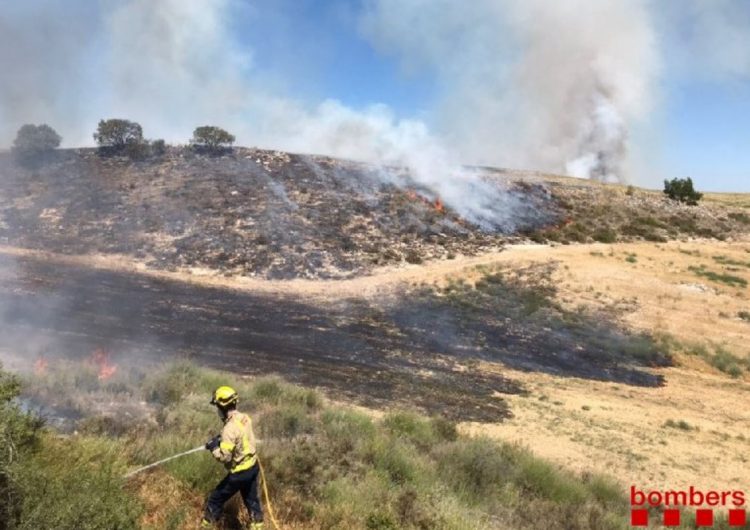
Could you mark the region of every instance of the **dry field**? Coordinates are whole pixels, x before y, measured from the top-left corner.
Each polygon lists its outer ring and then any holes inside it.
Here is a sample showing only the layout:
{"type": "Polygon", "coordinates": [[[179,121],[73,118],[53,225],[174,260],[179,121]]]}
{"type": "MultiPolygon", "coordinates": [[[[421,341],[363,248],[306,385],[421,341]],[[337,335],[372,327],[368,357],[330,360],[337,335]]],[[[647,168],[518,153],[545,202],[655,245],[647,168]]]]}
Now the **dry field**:
{"type": "Polygon", "coordinates": [[[686,243],[562,246],[554,248],[516,248],[504,253],[501,258],[518,264],[551,259],[559,263],[556,274],[560,301],[570,306],[603,307],[617,301],[630,302],[630,308],[623,318],[628,327],[672,336],[679,341],[676,367],[660,369],[667,383],[659,388],[639,387],[533,373],[512,373],[530,389],[530,396],[509,396],[514,418],[500,425],[465,425],[470,432],[483,432],[528,446],[538,454],[575,469],[605,471],[620,479],[624,484],[671,488],[693,485],[704,489],[750,489],[750,380],[746,372],[735,379],[709,365],[703,357],[693,352],[721,347],[744,359],[750,359],[750,323],[737,315],[750,309],[750,292],[746,286],[733,287],[697,275],[689,267],[719,271],[725,268],[716,262],[718,255],[748,264],[743,269],[729,272],[750,281],[750,244],[746,242],[723,243],[706,241],[686,243]]]}
{"type": "Polygon", "coordinates": [[[742,280],[750,281],[750,241],[717,242],[709,240],[686,242],[567,245],[517,245],[497,253],[438,262],[381,269],[372,275],[348,280],[304,280],[276,281],[218,276],[207,271],[156,272],[129,260],[110,256],[82,257],[42,255],[32,251],[4,248],[3,253],[37,257],[112,271],[125,271],[162,280],[288,299],[296,298],[324,305],[354,298],[375,300],[407,286],[426,285],[444,286],[459,278],[472,283],[490,266],[516,269],[544,263],[552,264],[557,302],[573,311],[607,312],[619,325],[665,338],[675,356],[676,366],[653,369],[666,378],[663,387],[639,386],[526,370],[514,370],[501,362],[484,361],[469,368],[521,383],[528,394],[502,394],[514,417],[497,424],[467,422],[462,425],[467,432],[480,432],[527,446],[538,454],[572,469],[608,472],[624,483],[648,487],[750,488],[750,378],[746,369],[735,377],[719,370],[709,362],[721,351],[741,360],[750,360],[750,320],[750,292],[742,280]]]}

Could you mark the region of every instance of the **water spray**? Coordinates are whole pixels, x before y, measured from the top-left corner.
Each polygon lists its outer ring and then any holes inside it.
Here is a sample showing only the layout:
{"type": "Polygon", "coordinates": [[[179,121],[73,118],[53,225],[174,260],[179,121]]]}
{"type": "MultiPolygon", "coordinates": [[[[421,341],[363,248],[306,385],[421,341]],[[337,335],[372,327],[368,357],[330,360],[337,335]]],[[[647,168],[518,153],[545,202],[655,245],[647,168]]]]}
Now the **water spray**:
{"type": "Polygon", "coordinates": [[[151,469],[158,466],[175,459],[194,453],[205,450],[205,445],[200,446],[163,459],[147,465],[130,472],[124,475],[124,478],[129,478],[146,470],[151,469]]]}

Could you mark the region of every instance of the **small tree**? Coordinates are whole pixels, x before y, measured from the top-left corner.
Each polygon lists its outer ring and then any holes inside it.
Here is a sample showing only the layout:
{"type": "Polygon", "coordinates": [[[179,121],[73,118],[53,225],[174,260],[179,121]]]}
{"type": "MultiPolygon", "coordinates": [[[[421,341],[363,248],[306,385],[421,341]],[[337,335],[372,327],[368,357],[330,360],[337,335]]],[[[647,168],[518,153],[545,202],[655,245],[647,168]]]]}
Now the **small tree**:
{"type": "Polygon", "coordinates": [[[41,161],[47,157],[60,145],[62,138],[53,128],[46,124],[37,125],[29,124],[24,124],[18,131],[13,144],[12,150],[15,156],[21,161],[25,163],[41,161]]]}
{"type": "Polygon", "coordinates": [[[233,144],[236,137],[225,130],[215,126],[200,126],[194,130],[191,142],[195,147],[214,153],[219,152],[233,144]]]}
{"type": "Polygon", "coordinates": [[[692,178],[688,177],[683,179],[677,178],[672,179],[671,181],[667,180],[664,181],[664,188],[663,192],[671,199],[690,205],[697,205],[698,201],[703,197],[703,194],[698,192],[694,189],[692,178]]]}
{"type": "Polygon", "coordinates": [[[112,153],[119,153],[125,151],[128,145],[139,145],[144,143],[142,128],[140,124],[128,120],[118,119],[110,119],[106,120],[100,120],[97,130],[93,135],[95,140],[103,152],[112,153]]]}
{"type": "Polygon", "coordinates": [[[166,143],[164,139],[157,139],[152,141],[150,145],[151,151],[151,156],[161,156],[165,154],[167,149],[166,143]]]}

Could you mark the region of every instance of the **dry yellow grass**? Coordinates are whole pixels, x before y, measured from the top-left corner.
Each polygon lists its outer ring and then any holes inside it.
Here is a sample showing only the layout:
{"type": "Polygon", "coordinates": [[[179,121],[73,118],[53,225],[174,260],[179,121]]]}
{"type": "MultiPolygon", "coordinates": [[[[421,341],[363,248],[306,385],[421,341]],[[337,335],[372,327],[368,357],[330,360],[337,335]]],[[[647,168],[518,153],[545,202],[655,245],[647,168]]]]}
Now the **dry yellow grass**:
{"type": "MultiPolygon", "coordinates": [[[[627,484],[656,487],[683,487],[691,485],[703,488],[750,490],[750,378],[734,379],[710,367],[700,357],[678,353],[678,367],[662,370],[667,382],[663,388],[644,388],[533,373],[508,372],[505,367],[485,365],[486,370],[502,370],[505,375],[522,380],[531,391],[530,397],[510,397],[515,418],[501,425],[464,425],[467,432],[480,432],[526,445],[536,453],[575,469],[607,472],[627,484]],[[668,421],[685,423],[682,428],[665,426],[668,421]]],[[[505,253],[510,263],[523,264],[553,259],[558,265],[555,276],[560,301],[567,306],[600,309],[620,302],[625,309],[623,322],[632,329],[669,334],[689,345],[721,345],[741,358],[750,356],[750,324],[737,317],[738,311],[750,309],[748,287],[732,287],[696,275],[687,268],[703,265],[718,272],[726,269],[713,256],[726,256],[733,260],[750,262],[750,244],[743,242],[726,243],[712,242],[674,243],[662,244],[593,245],[571,246],[505,253]]],[[[731,267],[730,273],[750,281],[750,268],[731,267]]]]}

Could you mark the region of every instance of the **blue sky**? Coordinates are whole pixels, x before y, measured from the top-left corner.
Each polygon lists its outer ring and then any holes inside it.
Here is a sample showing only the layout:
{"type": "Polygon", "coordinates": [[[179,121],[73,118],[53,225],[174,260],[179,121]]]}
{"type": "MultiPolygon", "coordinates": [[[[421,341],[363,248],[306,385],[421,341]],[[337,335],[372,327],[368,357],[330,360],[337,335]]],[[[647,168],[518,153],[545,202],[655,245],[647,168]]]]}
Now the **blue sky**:
{"type": "MultiPolygon", "coordinates": [[[[393,56],[380,53],[363,37],[358,22],[361,5],[358,1],[280,0],[248,3],[245,15],[234,21],[239,41],[253,50],[254,68],[268,78],[275,79],[288,96],[313,103],[330,97],[355,108],[374,103],[385,103],[401,118],[417,117],[430,123],[430,109],[441,89],[429,69],[407,75],[393,56]]],[[[653,184],[663,177],[691,176],[702,189],[729,191],[750,191],[750,78],[736,77],[730,80],[713,80],[691,74],[682,63],[674,65],[670,57],[680,42],[669,41],[680,28],[674,29],[661,50],[666,57],[659,81],[659,104],[651,119],[633,134],[643,133],[657,148],[648,149],[643,162],[650,168],[648,178],[635,179],[653,184]]],[[[703,49],[702,53],[709,57],[720,50],[703,49]]]]}
{"type": "Polygon", "coordinates": [[[290,96],[313,104],[329,97],[356,108],[375,103],[385,103],[401,116],[420,116],[423,109],[429,106],[435,90],[434,81],[429,75],[406,75],[394,58],[377,52],[362,36],[358,26],[360,2],[339,0],[272,0],[263,2],[252,2],[245,12],[246,16],[235,21],[235,28],[241,42],[253,50],[253,60],[255,68],[280,83],[290,96]]]}
{"type": "Polygon", "coordinates": [[[680,79],[669,84],[665,96],[666,103],[663,115],[664,126],[661,130],[660,146],[662,150],[662,159],[660,163],[665,172],[677,176],[691,176],[704,189],[728,191],[750,191],[750,85],[739,83],[727,86],[722,84],[680,79]]]}

